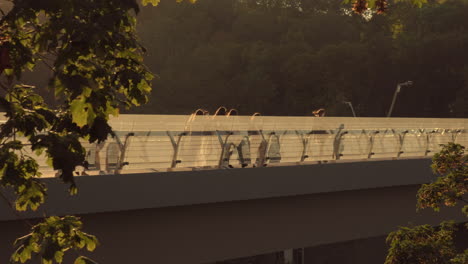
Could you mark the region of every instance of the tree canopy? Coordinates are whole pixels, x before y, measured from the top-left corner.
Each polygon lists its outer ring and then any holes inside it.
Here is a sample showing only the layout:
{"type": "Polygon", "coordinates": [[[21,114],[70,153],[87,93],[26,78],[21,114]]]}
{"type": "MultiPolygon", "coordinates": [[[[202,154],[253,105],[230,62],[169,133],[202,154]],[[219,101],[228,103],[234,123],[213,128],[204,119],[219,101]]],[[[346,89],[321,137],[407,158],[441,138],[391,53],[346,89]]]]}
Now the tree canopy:
{"type": "Polygon", "coordinates": [[[397,84],[410,80],[414,82],[413,86],[403,88],[397,100],[393,116],[422,117],[468,117],[466,101],[468,94],[468,78],[465,62],[468,58],[467,20],[463,18],[468,9],[467,0],[448,0],[441,4],[431,1],[420,8],[414,8],[412,3],[400,2],[390,5],[386,14],[366,16],[354,14],[347,4],[331,0],[309,1],[287,1],[290,5],[273,4],[281,1],[198,0],[195,4],[162,0],[157,8],[143,9],[139,17],[138,32],[148,51],[145,60],[150,69],[158,75],[152,82],[158,87],[150,97],[150,103],[142,108],[135,109],[135,113],[168,113],[187,114],[198,108],[215,110],[221,105],[238,109],[241,114],[261,113],[265,115],[309,115],[313,109],[325,108],[328,115],[352,115],[343,101],[349,101],[353,103],[358,116],[384,116],[388,110],[397,84]]]}
{"type": "MultiPolygon", "coordinates": [[[[0,186],[11,189],[17,197],[11,209],[18,210],[36,209],[46,200],[47,188],[39,178],[41,173],[37,162],[30,153],[46,156],[49,164],[63,181],[69,184],[71,195],[78,191],[73,174],[77,166],[86,166],[85,151],[80,141],[84,139],[91,143],[104,141],[113,132],[107,122],[110,115],[118,115],[120,109],[140,105],[147,102],[153,76],[142,62],[143,48],[138,41],[135,30],[136,22],[135,14],[139,13],[140,8],[137,0],[67,0],[53,1],[19,0],[13,2],[11,9],[2,13],[0,21],[0,87],[2,91],[1,103],[8,119],[0,127],[0,186]],[[50,75],[47,79],[49,92],[55,95],[55,105],[46,103],[36,87],[24,83],[23,73],[28,70],[33,71],[40,62],[50,69],[50,75]]],[[[95,237],[81,231],[82,224],[79,218],[71,216],[59,217],[52,216],[32,227],[31,233],[15,241],[16,250],[11,258],[12,262],[24,262],[38,254],[43,264],[62,262],[65,251],[85,248],[92,252],[98,243],[95,237]]],[[[79,257],[74,263],[92,263],[90,259],[79,257]]]]}
{"type": "MultiPolygon", "coordinates": [[[[456,226],[453,222],[446,221],[441,223],[439,227],[433,227],[429,225],[425,225],[413,227],[401,227],[400,229],[389,234],[387,241],[390,246],[389,252],[386,259],[385,264],[408,264],[417,263],[440,264],[446,263],[459,264],[465,264],[468,260],[468,247],[461,252],[456,246],[454,242],[456,226]]],[[[465,198],[466,193],[468,193],[468,154],[465,154],[465,147],[458,144],[450,143],[443,146],[442,150],[434,155],[433,160],[432,169],[438,176],[436,180],[428,184],[423,184],[419,190],[417,196],[417,209],[431,208],[437,211],[443,206],[454,206],[460,203],[463,205],[462,212],[468,218],[468,202],[465,198]]],[[[468,222],[460,228],[468,230],[468,222]]]]}

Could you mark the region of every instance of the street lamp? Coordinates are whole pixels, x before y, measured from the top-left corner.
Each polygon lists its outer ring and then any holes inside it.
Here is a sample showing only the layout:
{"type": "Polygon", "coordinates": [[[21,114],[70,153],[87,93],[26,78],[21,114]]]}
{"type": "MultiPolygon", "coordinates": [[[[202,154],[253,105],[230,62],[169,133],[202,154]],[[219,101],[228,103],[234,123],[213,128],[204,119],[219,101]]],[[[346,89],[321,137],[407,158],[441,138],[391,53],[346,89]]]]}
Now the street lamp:
{"type": "Polygon", "coordinates": [[[347,101],[343,101],[343,103],[348,105],[351,109],[353,116],[356,117],[356,115],[353,107],[351,102],[347,101]]]}
{"type": "Polygon", "coordinates": [[[398,84],[395,91],[390,108],[388,112],[387,117],[390,117],[392,113],[396,99],[397,95],[400,91],[403,86],[409,86],[413,84],[413,82],[411,81],[406,81],[408,82],[400,83],[398,84]]]}

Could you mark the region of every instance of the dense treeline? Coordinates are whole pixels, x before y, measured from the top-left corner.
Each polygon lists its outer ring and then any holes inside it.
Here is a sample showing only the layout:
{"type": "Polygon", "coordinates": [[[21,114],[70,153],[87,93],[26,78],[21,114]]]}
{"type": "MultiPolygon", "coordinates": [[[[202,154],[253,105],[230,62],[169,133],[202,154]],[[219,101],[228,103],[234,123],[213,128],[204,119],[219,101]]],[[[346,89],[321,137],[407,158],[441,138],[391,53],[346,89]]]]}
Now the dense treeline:
{"type": "Polygon", "coordinates": [[[425,117],[467,117],[468,93],[468,20],[465,16],[468,12],[468,0],[455,0],[429,4],[420,9],[404,4],[393,5],[388,14],[362,17],[354,14],[337,0],[258,0],[199,0],[194,4],[163,0],[157,8],[144,8],[139,18],[139,33],[148,51],[146,63],[158,77],[154,82],[154,89],[150,104],[136,111],[140,113],[169,113],[176,114],[189,113],[198,108],[204,108],[212,111],[222,105],[238,109],[242,115],[257,112],[267,115],[310,115],[312,110],[323,107],[327,110],[327,115],[344,116],[352,114],[343,101],[352,101],[358,116],[384,116],[388,110],[397,83],[409,80],[414,82],[414,86],[402,88],[392,116],[425,117]]]}

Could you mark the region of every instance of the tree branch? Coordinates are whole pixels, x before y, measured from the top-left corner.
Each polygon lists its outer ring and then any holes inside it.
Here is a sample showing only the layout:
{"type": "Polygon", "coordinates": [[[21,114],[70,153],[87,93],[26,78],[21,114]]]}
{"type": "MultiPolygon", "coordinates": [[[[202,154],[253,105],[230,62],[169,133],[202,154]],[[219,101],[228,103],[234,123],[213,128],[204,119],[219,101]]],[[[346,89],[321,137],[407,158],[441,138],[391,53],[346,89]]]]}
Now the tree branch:
{"type": "Polygon", "coordinates": [[[18,219],[19,220],[23,221],[29,228],[33,227],[33,225],[27,220],[22,218],[20,214],[18,213],[13,205],[9,200],[0,189],[0,195],[7,205],[9,206],[13,213],[18,219]]]}

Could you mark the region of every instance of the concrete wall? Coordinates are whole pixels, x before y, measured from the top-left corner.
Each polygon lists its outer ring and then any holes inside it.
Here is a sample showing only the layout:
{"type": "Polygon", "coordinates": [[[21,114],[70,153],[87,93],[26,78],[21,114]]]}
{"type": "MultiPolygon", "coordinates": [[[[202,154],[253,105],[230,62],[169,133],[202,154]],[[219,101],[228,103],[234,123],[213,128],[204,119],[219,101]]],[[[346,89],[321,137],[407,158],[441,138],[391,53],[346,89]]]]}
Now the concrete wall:
{"type": "MultiPolygon", "coordinates": [[[[441,216],[454,215],[460,211],[443,211],[441,215],[427,211],[415,213],[415,196],[418,186],[401,186],[397,187],[276,198],[186,206],[83,215],[85,230],[98,236],[102,245],[91,255],[100,263],[202,263],[279,251],[283,249],[292,248],[307,247],[382,235],[394,230],[400,225],[428,223],[435,224],[440,221],[441,216]]],[[[8,255],[11,251],[10,245],[15,238],[26,233],[28,228],[16,220],[0,223],[1,244],[0,249],[0,263],[5,263],[8,255]]]]}
{"type": "MultiPolygon", "coordinates": [[[[78,182],[81,188],[80,194],[73,198],[59,196],[63,187],[50,182],[51,194],[46,209],[49,214],[76,213],[81,214],[85,223],[85,230],[98,236],[102,244],[92,256],[101,263],[203,263],[273,252],[289,248],[300,248],[370,237],[381,236],[395,229],[400,225],[425,223],[436,224],[444,217],[460,216],[458,209],[444,210],[439,215],[427,210],[417,213],[415,209],[415,195],[420,183],[428,181],[431,176],[428,166],[429,160],[403,160],[398,161],[332,164],[323,165],[213,171],[169,173],[150,175],[130,175],[91,177],[81,177],[78,182]]],[[[5,263],[11,251],[10,245],[15,238],[27,232],[27,227],[13,216],[8,216],[7,209],[2,207],[0,211],[3,220],[0,224],[0,263],[5,263]]]]}
{"type": "MultiPolygon", "coordinates": [[[[79,188],[79,194],[70,198],[67,192],[67,186],[54,178],[44,178],[49,190],[47,202],[38,212],[21,214],[23,218],[41,217],[45,213],[49,215],[80,214],[178,206],[269,198],[310,194],[418,184],[429,182],[434,176],[430,169],[430,159],[414,159],[410,160],[393,160],[318,164],[312,165],[233,169],[132,174],[93,176],[80,176],[75,178],[79,188]]],[[[0,202],[0,221],[17,219],[17,215],[13,214],[4,202],[0,202]]]]}

